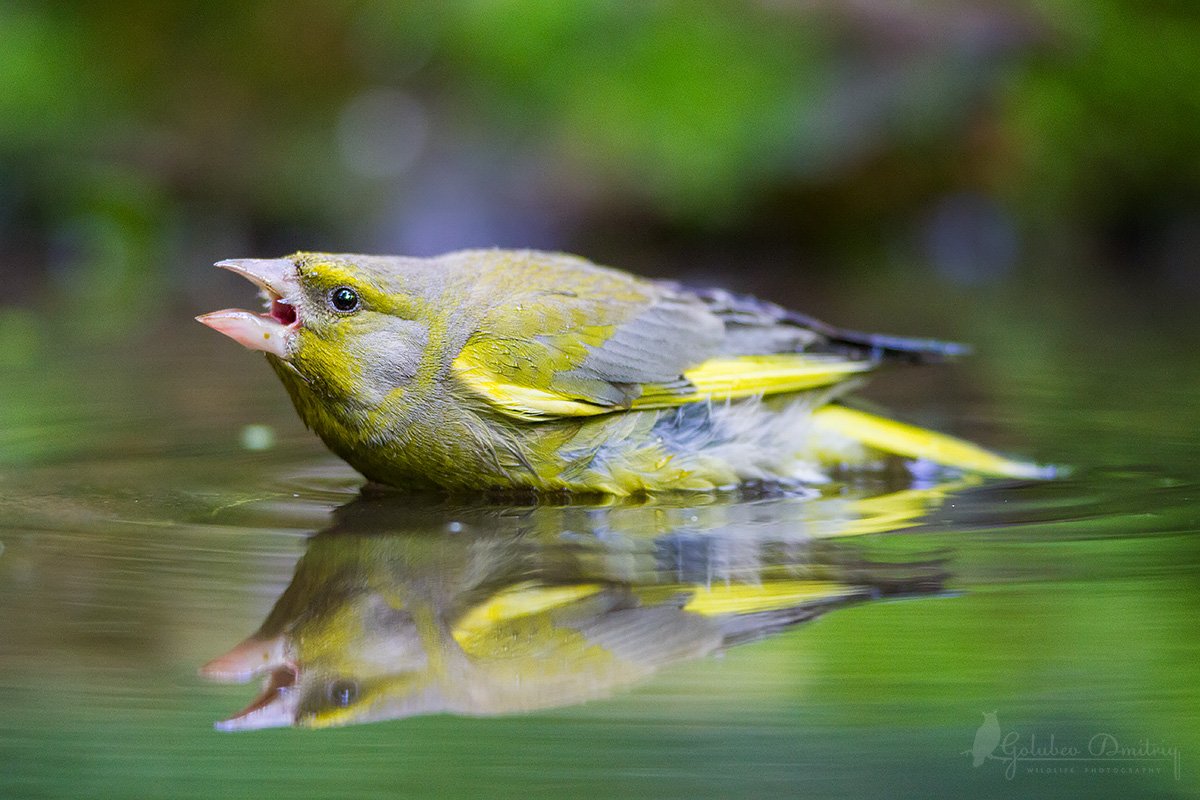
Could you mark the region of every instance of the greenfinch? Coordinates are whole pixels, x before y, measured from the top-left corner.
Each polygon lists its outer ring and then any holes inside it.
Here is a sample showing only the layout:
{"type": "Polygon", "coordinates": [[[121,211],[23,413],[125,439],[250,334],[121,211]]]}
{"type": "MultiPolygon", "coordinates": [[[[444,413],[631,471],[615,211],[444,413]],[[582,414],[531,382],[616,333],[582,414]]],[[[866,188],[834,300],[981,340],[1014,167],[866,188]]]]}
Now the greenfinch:
{"type": "Polygon", "coordinates": [[[249,348],[264,351],[303,420],[331,450],[372,481],[396,487],[631,494],[731,488],[751,482],[785,485],[823,483],[831,466],[876,463],[887,454],[933,462],[971,472],[1025,478],[1047,477],[1044,468],[1003,457],[967,442],[856,410],[836,401],[885,361],[922,362],[959,354],[957,344],[844,331],[765,301],[720,290],[699,291],[645,279],[566,254],[491,249],[420,258],[302,252],[280,259],[237,259],[217,263],[257,284],[267,305],[265,314],[233,309],[204,314],[196,319],[249,348]]]}
{"type": "Polygon", "coordinates": [[[241,711],[216,724],[220,730],[236,731],[281,726],[323,728],[435,713],[500,715],[576,704],[620,692],[677,663],[700,658],[810,620],[830,610],[882,596],[940,592],[946,577],[942,562],[904,559],[872,563],[853,544],[855,534],[900,529],[942,502],[956,485],[943,486],[881,494],[857,491],[817,499],[784,493],[753,504],[687,503],[694,495],[676,493],[657,503],[419,504],[391,494],[362,497],[335,511],[332,525],[309,540],[292,580],[256,632],[200,669],[202,676],[226,683],[263,679],[262,692],[241,711]]]}

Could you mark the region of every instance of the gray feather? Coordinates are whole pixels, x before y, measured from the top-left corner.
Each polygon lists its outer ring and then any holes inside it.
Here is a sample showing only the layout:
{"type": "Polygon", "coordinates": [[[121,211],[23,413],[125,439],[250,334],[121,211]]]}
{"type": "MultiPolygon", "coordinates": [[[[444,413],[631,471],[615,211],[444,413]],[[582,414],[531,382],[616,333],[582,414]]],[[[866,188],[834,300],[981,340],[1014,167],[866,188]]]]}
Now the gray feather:
{"type": "Polygon", "coordinates": [[[618,328],[602,346],[593,349],[579,367],[566,375],[587,378],[595,378],[619,384],[668,384],[679,379],[683,372],[719,353],[725,334],[724,326],[704,305],[694,299],[669,293],[618,328]]]}

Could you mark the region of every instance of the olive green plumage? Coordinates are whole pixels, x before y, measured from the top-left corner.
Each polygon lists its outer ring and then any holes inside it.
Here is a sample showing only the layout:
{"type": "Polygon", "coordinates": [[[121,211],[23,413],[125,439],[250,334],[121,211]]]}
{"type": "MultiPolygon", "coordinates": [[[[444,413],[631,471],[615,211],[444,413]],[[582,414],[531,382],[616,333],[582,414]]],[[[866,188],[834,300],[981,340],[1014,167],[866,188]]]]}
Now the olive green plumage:
{"type": "Polygon", "coordinates": [[[855,384],[857,377],[886,360],[927,360],[956,352],[954,345],[843,332],[765,302],[717,291],[697,292],[598,266],[573,256],[532,251],[476,250],[429,259],[305,253],[270,262],[221,262],[262,285],[282,324],[263,333],[283,340],[268,347],[202,318],[247,345],[268,350],[268,357],[304,421],[331,449],[370,479],[395,486],[630,493],[727,487],[748,481],[817,482],[830,462],[861,462],[884,450],[992,473],[1036,476],[1038,468],[992,455],[964,442],[826,404],[855,384]]]}

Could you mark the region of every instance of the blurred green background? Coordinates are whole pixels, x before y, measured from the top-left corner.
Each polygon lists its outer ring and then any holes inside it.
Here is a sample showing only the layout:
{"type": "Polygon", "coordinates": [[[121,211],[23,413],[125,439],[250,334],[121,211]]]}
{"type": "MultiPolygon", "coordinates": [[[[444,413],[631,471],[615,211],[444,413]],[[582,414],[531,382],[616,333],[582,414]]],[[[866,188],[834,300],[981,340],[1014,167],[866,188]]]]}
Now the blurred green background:
{"type": "Polygon", "coordinates": [[[203,309],[219,280],[206,267],[219,258],[318,249],[430,254],[468,246],[529,246],[564,249],[649,273],[700,272],[723,283],[758,256],[817,279],[885,272],[972,287],[1022,280],[1033,268],[1200,293],[1200,7],[1186,0],[1028,0],[672,2],[469,0],[458,2],[172,2],[49,3],[10,1],[0,6],[0,281],[0,316],[11,329],[16,308],[75,311],[80,325],[103,332],[128,329],[150,310],[203,309]]]}

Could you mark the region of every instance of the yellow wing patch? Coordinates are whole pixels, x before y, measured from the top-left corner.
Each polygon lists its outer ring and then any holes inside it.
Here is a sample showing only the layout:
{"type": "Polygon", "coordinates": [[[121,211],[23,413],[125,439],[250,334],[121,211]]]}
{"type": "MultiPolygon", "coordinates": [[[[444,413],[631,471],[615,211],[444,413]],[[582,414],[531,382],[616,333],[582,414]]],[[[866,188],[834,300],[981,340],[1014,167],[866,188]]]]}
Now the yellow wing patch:
{"type": "Polygon", "coordinates": [[[600,405],[568,397],[554,391],[514,382],[511,377],[501,375],[471,358],[466,350],[452,364],[453,372],[467,388],[497,410],[510,416],[527,421],[538,421],[556,418],[586,416],[608,413],[615,410],[613,406],[600,405]]]}
{"type": "Polygon", "coordinates": [[[466,387],[503,413],[528,421],[577,416],[590,416],[628,409],[654,409],[671,407],[704,400],[732,400],[758,396],[803,391],[830,385],[871,369],[876,365],[868,361],[853,361],[831,356],[796,354],[759,355],[710,359],[684,373],[685,386],[643,385],[640,394],[627,406],[597,404],[521,382],[519,373],[502,375],[490,368],[467,349],[452,363],[455,374],[466,387]]]}
{"type": "Polygon", "coordinates": [[[505,589],[469,611],[454,627],[453,635],[460,644],[473,637],[480,637],[499,624],[545,612],[557,607],[564,606],[601,592],[605,587],[600,584],[583,584],[571,586],[542,586],[529,581],[505,589]]]}
{"type": "Polygon", "coordinates": [[[711,359],[685,372],[684,377],[695,389],[689,393],[670,392],[649,385],[632,404],[632,408],[661,408],[708,399],[723,400],[802,391],[834,384],[855,374],[871,370],[876,365],[868,361],[852,361],[834,357],[797,354],[777,354],[711,359]]]}
{"type": "Polygon", "coordinates": [[[683,610],[705,616],[715,616],[731,614],[743,614],[783,609],[807,603],[851,597],[862,593],[860,589],[834,582],[794,580],[754,584],[740,584],[718,585],[697,589],[685,606],[683,610]]]}

